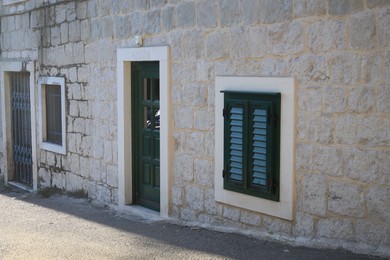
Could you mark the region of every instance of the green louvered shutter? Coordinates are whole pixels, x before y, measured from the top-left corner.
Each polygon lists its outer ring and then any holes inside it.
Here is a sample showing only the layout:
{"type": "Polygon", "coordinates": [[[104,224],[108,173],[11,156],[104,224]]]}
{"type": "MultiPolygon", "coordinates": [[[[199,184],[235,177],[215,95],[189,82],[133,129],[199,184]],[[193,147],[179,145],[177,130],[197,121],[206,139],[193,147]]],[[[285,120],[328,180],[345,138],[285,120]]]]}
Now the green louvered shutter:
{"type": "Polygon", "coordinates": [[[278,118],[280,117],[280,104],[281,98],[279,93],[268,94],[225,92],[225,99],[224,116],[225,120],[224,131],[224,188],[230,190],[264,198],[277,201],[279,200],[279,180],[280,126],[278,118]]]}

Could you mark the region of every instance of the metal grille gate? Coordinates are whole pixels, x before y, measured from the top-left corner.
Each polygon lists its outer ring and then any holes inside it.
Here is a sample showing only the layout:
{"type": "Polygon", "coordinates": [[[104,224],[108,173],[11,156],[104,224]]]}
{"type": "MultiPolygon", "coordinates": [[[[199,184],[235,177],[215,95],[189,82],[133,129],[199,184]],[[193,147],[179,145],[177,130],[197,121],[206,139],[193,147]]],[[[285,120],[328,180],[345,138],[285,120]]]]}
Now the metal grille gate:
{"type": "Polygon", "coordinates": [[[14,174],[13,173],[14,180],[29,186],[32,186],[32,158],[31,135],[31,121],[30,100],[29,77],[29,73],[21,72],[10,72],[9,75],[10,82],[11,104],[12,149],[14,174]]]}

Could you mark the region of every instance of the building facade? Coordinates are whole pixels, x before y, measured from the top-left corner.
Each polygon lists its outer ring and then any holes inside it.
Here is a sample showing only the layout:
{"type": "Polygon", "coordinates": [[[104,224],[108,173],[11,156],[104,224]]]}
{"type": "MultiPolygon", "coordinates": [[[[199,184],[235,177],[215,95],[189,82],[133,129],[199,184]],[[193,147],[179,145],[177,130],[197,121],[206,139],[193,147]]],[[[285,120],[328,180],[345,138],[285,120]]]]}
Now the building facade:
{"type": "Polygon", "coordinates": [[[93,199],[122,207],[138,204],[160,211],[161,216],[174,218],[190,224],[218,228],[311,246],[338,247],[375,255],[390,256],[390,2],[385,0],[57,0],[1,0],[0,4],[1,18],[1,51],[0,70],[1,122],[0,179],[7,182],[34,190],[53,186],[73,192],[83,192],[93,199]]]}

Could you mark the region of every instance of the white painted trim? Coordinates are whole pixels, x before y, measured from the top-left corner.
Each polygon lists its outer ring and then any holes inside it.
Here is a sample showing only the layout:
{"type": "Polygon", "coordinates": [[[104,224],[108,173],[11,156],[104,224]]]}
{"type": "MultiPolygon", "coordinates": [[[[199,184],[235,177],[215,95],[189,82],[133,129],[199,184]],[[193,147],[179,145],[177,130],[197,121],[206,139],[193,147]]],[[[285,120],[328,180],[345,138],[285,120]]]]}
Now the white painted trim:
{"type": "Polygon", "coordinates": [[[19,3],[23,2],[27,2],[27,0],[3,0],[3,6],[8,5],[19,3]]]}
{"type": "Polygon", "coordinates": [[[33,170],[33,190],[37,190],[38,181],[37,183],[38,169],[37,156],[36,119],[36,114],[35,110],[36,106],[35,98],[36,94],[35,89],[35,62],[0,62],[0,76],[1,98],[1,114],[2,126],[3,142],[2,146],[4,153],[3,155],[5,164],[4,167],[5,172],[4,177],[5,184],[7,184],[12,173],[12,153],[11,155],[12,147],[11,133],[10,102],[10,87],[8,83],[8,77],[7,72],[19,72],[26,71],[30,73],[30,99],[31,121],[31,134],[33,170]]]}
{"type": "Polygon", "coordinates": [[[215,99],[215,182],[215,200],[219,202],[286,219],[293,220],[293,214],[295,195],[295,166],[294,162],[295,154],[295,131],[296,113],[295,82],[293,78],[255,77],[222,77],[216,76],[215,99]],[[230,91],[255,92],[281,92],[281,111],[280,174],[280,201],[276,202],[239,193],[223,189],[223,180],[222,176],[223,162],[223,124],[223,119],[222,112],[224,101],[224,96],[221,90],[230,91]]]}
{"type": "Polygon", "coordinates": [[[169,215],[170,188],[171,156],[173,152],[172,142],[169,138],[171,132],[170,107],[170,70],[169,47],[148,47],[146,48],[125,48],[117,50],[117,84],[118,91],[117,95],[118,111],[118,205],[122,206],[133,203],[132,192],[132,164],[131,160],[132,156],[131,151],[131,76],[131,62],[140,61],[159,61],[160,67],[160,149],[160,216],[165,217],[169,215]]]}
{"type": "Polygon", "coordinates": [[[65,79],[62,77],[38,77],[38,96],[39,108],[38,106],[39,112],[39,140],[40,148],[45,150],[50,151],[61,154],[66,155],[66,117],[65,112],[66,114],[65,105],[65,79]],[[61,110],[62,132],[62,144],[60,145],[51,143],[45,141],[46,137],[46,124],[45,93],[44,89],[46,85],[60,85],[61,89],[61,110]]]}

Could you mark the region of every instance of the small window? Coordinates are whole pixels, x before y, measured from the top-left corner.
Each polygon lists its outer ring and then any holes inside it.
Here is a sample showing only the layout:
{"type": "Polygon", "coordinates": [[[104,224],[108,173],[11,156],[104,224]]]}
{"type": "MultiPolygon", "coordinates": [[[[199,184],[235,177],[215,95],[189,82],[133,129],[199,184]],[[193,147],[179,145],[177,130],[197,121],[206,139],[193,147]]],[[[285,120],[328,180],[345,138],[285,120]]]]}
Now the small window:
{"type": "Polygon", "coordinates": [[[279,201],[279,178],[280,130],[280,115],[281,93],[252,93],[224,92],[224,107],[223,111],[224,119],[224,168],[223,172],[224,182],[224,189],[242,193],[252,196],[260,197],[268,200],[279,201]]]}
{"type": "Polygon", "coordinates": [[[41,129],[40,134],[41,148],[58,153],[66,154],[65,124],[65,102],[64,83],[64,79],[59,77],[41,77],[39,81],[40,115],[40,121],[41,129]]]}

